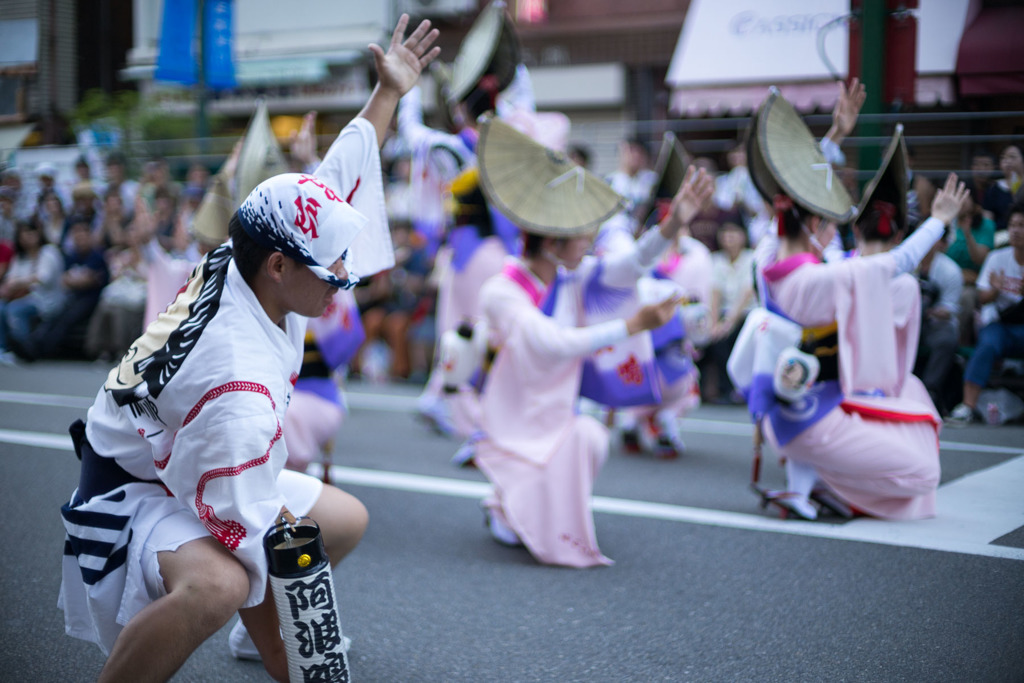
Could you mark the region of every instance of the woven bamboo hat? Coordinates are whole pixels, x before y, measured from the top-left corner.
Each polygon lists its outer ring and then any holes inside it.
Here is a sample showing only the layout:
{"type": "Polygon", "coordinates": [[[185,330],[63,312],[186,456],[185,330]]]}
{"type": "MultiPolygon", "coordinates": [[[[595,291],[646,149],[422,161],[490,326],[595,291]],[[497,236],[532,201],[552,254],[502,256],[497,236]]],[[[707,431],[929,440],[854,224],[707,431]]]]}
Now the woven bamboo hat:
{"type": "Polygon", "coordinates": [[[481,120],[477,152],[481,184],[489,201],[524,231],[551,237],[571,237],[595,233],[601,223],[621,209],[622,198],[604,181],[570,161],[563,153],[546,148],[504,122],[488,116],[481,120]]]}
{"type": "Polygon", "coordinates": [[[443,128],[449,131],[458,130],[449,102],[449,95],[451,87],[452,73],[452,67],[436,59],[430,66],[430,72],[436,84],[436,101],[438,113],[443,128]]]}
{"type": "Polygon", "coordinates": [[[692,162],[691,156],[673,132],[668,131],[663,134],[662,142],[655,168],[658,178],[652,194],[652,202],[660,199],[673,198],[678,191],[685,177],[687,169],[692,162]]]}
{"type": "Polygon", "coordinates": [[[492,75],[496,78],[495,93],[502,91],[511,83],[515,76],[516,67],[520,61],[520,46],[514,26],[505,9],[506,5],[502,0],[494,0],[482,11],[462,42],[458,53],[453,64],[451,81],[448,90],[448,101],[450,106],[454,106],[468,97],[485,76],[492,75]]]}
{"type": "Polygon", "coordinates": [[[839,223],[846,223],[857,213],[853,202],[831,165],[824,157],[813,135],[791,104],[774,87],[752,121],[747,144],[748,166],[752,180],[763,197],[771,204],[777,194],[785,194],[802,207],[812,213],[839,223]]]}
{"type": "Polygon", "coordinates": [[[883,201],[893,205],[895,209],[894,221],[899,228],[907,229],[907,194],[909,187],[908,172],[909,164],[902,123],[897,125],[884,156],[880,168],[865,188],[858,210],[857,216],[863,216],[870,208],[871,203],[875,201],[883,201]]]}
{"type": "Polygon", "coordinates": [[[214,176],[208,189],[194,215],[192,225],[192,231],[196,238],[208,244],[219,245],[228,239],[228,225],[231,218],[238,206],[230,192],[228,180],[223,173],[219,173],[214,176]]]}
{"type": "Polygon", "coordinates": [[[271,127],[266,102],[260,99],[245,134],[243,145],[239,155],[235,177],[237,204],[241,203],[257,185],[269,178],[289,171],[288,164],[271,127]]]}

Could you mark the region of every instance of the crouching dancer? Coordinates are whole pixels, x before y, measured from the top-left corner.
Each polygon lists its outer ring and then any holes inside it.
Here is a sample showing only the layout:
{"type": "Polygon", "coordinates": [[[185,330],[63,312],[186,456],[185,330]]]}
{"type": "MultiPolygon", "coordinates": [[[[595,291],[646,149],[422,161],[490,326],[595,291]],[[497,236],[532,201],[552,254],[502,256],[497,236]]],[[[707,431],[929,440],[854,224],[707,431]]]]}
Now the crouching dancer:
{"type": "Polygon", "coordinates": [[[71,429],[83,465],[79,486],[61,510],[67,532],[61,600],[68,634],[94,642],[108,655],[100,681],[161,681],[169,679],[194,650],[238,613],[268,672],[277,680],[287,680],[287,663],[274,602],[269,596],[262,537],[281,514],[308,515],[319,524],[330,560],[335,564],[357,545],[367,525],[368,513],[357,499],[310,476],[283,469],[287,458],[281,427],[302,359],[306,317],[321,316],[337,289],[388,266],[392,256],[383,209],[379,147],[398,101],[439,51],[430,47],[438,35],[425,21],[406,39],[407,16],[402,15],[387,51],[371,45],[380,81],[360,115],[342,131],[315,175],[276,175],[255,188],[229,222],[230,241],[206,255],[169,309],[151,324],[109,376],[88,413],[87,424],[77,423],[71,429]]]}
{"type": "MultiPolygon", "coordinates": [[[[580,327],[586,299],[607,298],[634,286],[711,196],[714,186],[707,174],[690,169],[666,219],[639,239],[634,248],[599,259],[587,255],[598,225],[617,209],[619,198],[603,182],[495,119],[482,126],[479,154],[482,184],[490,200],[511,218],[524,233],[523,257],[509,259],[502,273],[489,279],[481,291],[482,310],[496,352],[483,385],[481,402],[484,437],[477,445],[475,461],[495,489],[483,504],[492,536],[505,545],[523,544],[538,562],[580,568],[612,564],[598,548],[590,504],[593,484],[608,454],[608,431],[594,419],[576,411],[584,357],[631,335],[665,325],[679,306],[674,298],[642,307],[628,318],[580,327]],[[502,150],[524,151],[530,160],[520,168],[512,167],[502,150]]],[[[620,370],[633,376],[643,373],[634,356],[620,370]]]]}

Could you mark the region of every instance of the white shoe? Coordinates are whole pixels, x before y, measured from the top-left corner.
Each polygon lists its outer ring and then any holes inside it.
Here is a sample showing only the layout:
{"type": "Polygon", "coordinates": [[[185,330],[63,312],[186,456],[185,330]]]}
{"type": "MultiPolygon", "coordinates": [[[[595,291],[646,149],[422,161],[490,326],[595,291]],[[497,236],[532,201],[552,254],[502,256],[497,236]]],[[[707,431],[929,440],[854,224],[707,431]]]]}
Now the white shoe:
{"type": "MultiPolygon", "coordinates": [[[[262,661],[261,656],[240,618],[232,628],[229,634],[228,645],[232,656],[239,660],[262,661]]],[[[351,645],[351,639],[346,636],[342,636],[342,648],[347,655],[351,645]]]]}
{"type": "Polygon", "coordinates": [[[980,422],[980,419],[976,416],[975,410],[963,403],[959,403],[952,411],[945,421],[946,425],[954,427],[961,427],[980,422]]]}
{"type": "Polygon", "coordinates": [[[669,411],[658,411],[655,417],[655,422],[658,432],[659,441],[663,441],[667,445],[679,455],[685,452],[686,446],[682,438],[677,417],[669,411]]]}
{"type": "Polygon", "coordinates": [[[418,411],[420,419],[427,423],[434,431],[443,436],[452,436],[455,432],[455,428],[450,415],[450,409],[447,401],[440,398],[427,401],[420,400],[418,407],[418,411]]]}
{"type": "Polygon", "coordinates": [[[261,661],[261,656],[241,620],[239,619],[232,628],[229,634],[228,644],[230,652],[236,659],[256,661],[261,661]]]}
{"type": "Polygon", "coordinates": [[[451,464],[456,467],[463,467],[472,466],[475,455],[475,449],[476,441],[471,438],[464,442],[458,449],[451,459],[451,464]]]}
{"type": "Polygon", "coordinates": [[[511,547],[517,547],[523,545],[521,540],[518,536],[515,531],[499,520],[497,516],[492,513],[490,508],[483,508],[485,516],[485,522],[494,540],[500,544],[511,547]]]}

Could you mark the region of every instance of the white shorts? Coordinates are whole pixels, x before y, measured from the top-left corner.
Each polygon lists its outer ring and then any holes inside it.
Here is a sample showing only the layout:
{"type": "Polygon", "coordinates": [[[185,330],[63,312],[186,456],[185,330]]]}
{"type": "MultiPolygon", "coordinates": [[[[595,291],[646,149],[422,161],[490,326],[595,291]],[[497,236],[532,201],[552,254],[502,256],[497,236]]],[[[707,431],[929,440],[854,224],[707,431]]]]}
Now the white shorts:
{"type": "MultiPolygon", "coordinates": [[[[183,508],[157,522],[151,529],[143,546],[140,559],[143,580],[150,602],[167,594],[159,566],[158,552],[174,551],[189,541],[210,536],[209,531],[190,509],[183,508]]],[[[323,487],[323,482],[311,476],[284,468],[277,478],[278,489],[286,501],[285,505],[296,517],[307,515],[319,498],[323,487]]]]}

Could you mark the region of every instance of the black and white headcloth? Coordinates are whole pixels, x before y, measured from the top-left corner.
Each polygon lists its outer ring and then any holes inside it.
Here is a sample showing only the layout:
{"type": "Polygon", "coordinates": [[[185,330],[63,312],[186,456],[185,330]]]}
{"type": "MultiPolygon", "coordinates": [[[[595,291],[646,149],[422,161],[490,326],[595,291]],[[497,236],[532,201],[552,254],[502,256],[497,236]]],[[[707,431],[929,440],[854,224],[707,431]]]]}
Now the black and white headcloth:
{"type": "Polygon", "coordinates": [[[355,285],[359,278],[352,276],[343,280],[332,274],[328,268],[340,258],[346,263],[347,251],[358,234],[367,223],[367,218],[351,206],[347,199],[312,175],[288,173],[274,176],[256,186],[242,204],[238,211],[240,221],[246,233],[259,245],[281,253],[307,266],[321,279],[337,287],[348,289],[355,285]]]}

